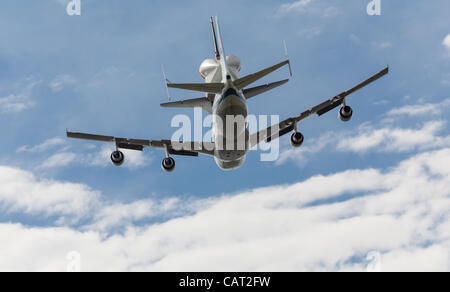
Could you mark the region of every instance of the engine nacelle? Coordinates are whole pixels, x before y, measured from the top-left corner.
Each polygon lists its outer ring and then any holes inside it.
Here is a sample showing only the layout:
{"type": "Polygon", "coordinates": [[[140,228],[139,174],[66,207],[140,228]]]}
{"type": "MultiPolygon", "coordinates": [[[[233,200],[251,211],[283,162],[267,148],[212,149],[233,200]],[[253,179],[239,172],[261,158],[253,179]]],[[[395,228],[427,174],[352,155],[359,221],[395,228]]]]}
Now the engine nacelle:
{"type": "Polygon", "coordinates": [[[347,122],[351,120],[353,113],[353,111],[351,107],[349,106],[343,106],[339,111],[339,117],[343,122],[347,122]]]}
{"type": "Polygon", "coordinates": [[[167,172],[172,172],[175,168],[175,160],[171,157],[167,157],[162,160],[162,169],[167,172]]]}
{"type": "Polygon", "coordinates": [[[294,132],[291,136],[290,141],[292,146],[294,147],[298,147],[302,146],[302,145],[304,141],[304,137],[302,133],[298,132],[294,132]]]}
{"type": "Polygon", "coordinates": [[[125,158],[124,154],[120,151],[116,150],[117,151],[112,152],[111,157],[110,155],[111,161],[115,166],[121,166],[124,162],[125,158]]]}

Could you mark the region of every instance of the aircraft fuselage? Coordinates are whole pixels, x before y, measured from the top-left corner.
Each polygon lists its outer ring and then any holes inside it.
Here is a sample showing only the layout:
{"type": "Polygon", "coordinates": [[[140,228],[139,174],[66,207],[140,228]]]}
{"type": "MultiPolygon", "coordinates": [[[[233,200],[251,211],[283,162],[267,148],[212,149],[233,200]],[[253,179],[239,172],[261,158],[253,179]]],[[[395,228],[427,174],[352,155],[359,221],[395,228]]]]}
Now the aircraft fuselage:
{"type": "Polygon", "coordinates": [[[248,110],[246,100],[242,92],[233,87],[231,82],[228,82],[222,93],[215,96],[212,109],[213,119],[213,130],[216,147],[214,153],[215,161],[220,168],[226,170],[232,170],[242,166],[245,161],[245,157],[248,152],[249,133],[247,123],[248,110]]]}

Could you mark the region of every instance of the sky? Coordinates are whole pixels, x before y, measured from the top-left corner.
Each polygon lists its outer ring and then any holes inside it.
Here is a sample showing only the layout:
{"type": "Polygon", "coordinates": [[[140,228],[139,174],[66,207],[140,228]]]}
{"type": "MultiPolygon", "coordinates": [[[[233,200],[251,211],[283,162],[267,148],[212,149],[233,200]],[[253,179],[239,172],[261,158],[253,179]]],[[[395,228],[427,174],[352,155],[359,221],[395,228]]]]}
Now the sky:
{"type": "MultiPolygon", "coordinates": [[[[446,1],[404,1],[382,0],[381,16],[369,16],[365,10],[370,0],[328,1],[324,0],[276,1],[166,1],[82,0],[82,16],[68,16],[66,10],[67,0],[3,0],[0,11],[0,123],[2,131],[0,149],[0,271],[66,271],[76,254],[81,271],[450,271],[450,119],[450,3],[446,1]],[[219,15],[225,51],[242,59],[242,77],[284,60],[283,40],[287,41],[294,75],[286,85],[248,100],[249,113],[277,115],[282,119],[295,115],[347,89],[389,65],[390,74],[348,98],[347,103],[353,107],[355,117],[348,123],[339,122],[336,110],[320,117],[312,117],[298,125],[306,140],[301,148],[292,149],[288,136],[280,138],[280,157],[274,162],[260,162],[260,152],[251,151],[243,167],[230,173],[220,170],[210,156],[176,157],[177,169],[172,173],[162,172],[160,165],[164,153],[159,150],[125,151],[126,163],[120,168],[113,166],[108,159],[113,146],[64,138],[66,130],[145,139],[170,139],[176,128],[171,128],[171,120],[177,114],[193,115],[193,110],[160,108],[159,104],[167,99],[160,68],[163,63],[169,79],[174,82],[202,82],[197,69],[204,59],[214,57],[208,17],[219,15]]],[[[259,84],[285,79],[289,72],[282,69],[261,80],[259,84]]],[[[173,100],[200,97],[197,93],[172,90],[173,100]]]]}

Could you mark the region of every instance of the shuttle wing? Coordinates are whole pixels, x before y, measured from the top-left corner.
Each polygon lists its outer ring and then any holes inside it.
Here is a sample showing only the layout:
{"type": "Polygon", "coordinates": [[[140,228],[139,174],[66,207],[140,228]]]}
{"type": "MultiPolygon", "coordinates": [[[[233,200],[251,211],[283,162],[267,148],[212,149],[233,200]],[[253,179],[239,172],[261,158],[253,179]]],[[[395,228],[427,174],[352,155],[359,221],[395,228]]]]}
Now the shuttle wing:
{"type": "Polygon", "coordinates": [[[263,93],[273,89],[286,83],[290,80],[289,79],[285,79],[285,80],[280,81],[267,84],[251,88],[245,89],[244,88],[243,93],[246,99],[249,99],[255,96],[263,93]]]}
{"type": "Polygon", "coordinates": [[[289,60],[285,60],[285,61],[260,71],[253,74],[251,74],[236,80],[233,82],[236,87],[240,90],[244,88],[262,78],[282,67],[291,63],[290,62],[289,60]]]}
{"type": "Polygon", "coordinates": [[[212,112],[212,103],[208,98],[204,97],[200,98],[192,99],[170,102],[160,104],[160,106],[164,107],[175,108],[192,108],[199,107],[203,109],[207,112],[211,114],[212,112]]]}

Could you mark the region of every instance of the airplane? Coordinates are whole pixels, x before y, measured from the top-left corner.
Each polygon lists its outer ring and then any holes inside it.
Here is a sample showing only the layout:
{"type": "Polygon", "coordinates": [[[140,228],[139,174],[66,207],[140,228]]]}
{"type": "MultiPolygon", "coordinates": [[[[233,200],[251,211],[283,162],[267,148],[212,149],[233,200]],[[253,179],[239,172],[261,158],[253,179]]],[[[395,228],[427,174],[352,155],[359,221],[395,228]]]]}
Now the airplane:
{"type": "Polygon", "coordinates": [[[67,137],[72,138],[115,143],[115,148],[110,157],[113,164],[120,167],[126,158],[120,149],[126,149],[142,151],[144,147],[161,149],[166,152],[161,164],[163,171],[172,172],[175,168],[175,161],[171,155],[196,156],[203,154],[212,156],[220,169],[225,170],[233,170],[242,166],[250,149],[262,142],[269,142],[291,132],[290,142],[293,147],[301,147],[304,141],[304,136],[298,129],[297,124],[315,114],[320,116],[340,106],[338,113],[339,118],[346,123],[353,117],[353,109],[345,102],[348,96],[389,73],[389,66],[361,83],[303,112],[299,115],[291,117],[256,133],[250,134],[247,122],[234,124],[227,129],[223,122],[227,117],[242,117],[246,120],[248,113],[247,100],[289,82],[289,78],[284,80],[249,88],[248,86],[275,71],[285,66],[289,67],[290,76],[292,76],[292,70],[286,46],[286,60],[250,75],[240,77],[241,61],[235,56],[225,54],[218,20],[211,17],[210,21],[213,39],[215,59],[205,59],[198,70],[205,83],[172,83],[168,81],[163,70],[169,102],[160,104],[162,107],[179,108],[192,108],[199,107],[212,115],[213,142],[200,141],[198,142],[184,141],[156,140],[132,139],[66,131],[67,137]],[[206,95],[200,98],[177,101],[170,101],[169,88],[202,92],[206,95]],[[228,147],[222,147],[225,140],[228,147]]]}

